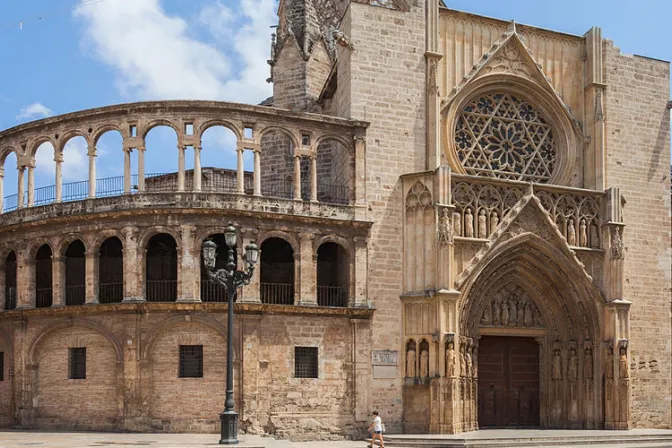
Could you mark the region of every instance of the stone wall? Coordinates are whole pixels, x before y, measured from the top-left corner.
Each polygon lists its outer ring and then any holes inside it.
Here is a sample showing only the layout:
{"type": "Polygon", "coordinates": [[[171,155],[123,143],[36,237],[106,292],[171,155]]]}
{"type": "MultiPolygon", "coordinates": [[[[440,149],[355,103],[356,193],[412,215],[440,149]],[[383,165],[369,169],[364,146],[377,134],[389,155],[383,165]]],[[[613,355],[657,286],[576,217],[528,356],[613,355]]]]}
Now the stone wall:
{"type": "Polygon", "coordinates": [[[604,44],[605,104],[606,142],[606,178],[608,186],[619,187],[627,203],[624,208],[625,283],[623,298],[633,302],[630,313],[631,381],[631,422],[636,427],[670,427],[671,364],[670,301],[671,246],[670,235],[670,114],[666,106],[670,93],[670,63],[647,58],[622,54],[609,40],[604,44]]]}

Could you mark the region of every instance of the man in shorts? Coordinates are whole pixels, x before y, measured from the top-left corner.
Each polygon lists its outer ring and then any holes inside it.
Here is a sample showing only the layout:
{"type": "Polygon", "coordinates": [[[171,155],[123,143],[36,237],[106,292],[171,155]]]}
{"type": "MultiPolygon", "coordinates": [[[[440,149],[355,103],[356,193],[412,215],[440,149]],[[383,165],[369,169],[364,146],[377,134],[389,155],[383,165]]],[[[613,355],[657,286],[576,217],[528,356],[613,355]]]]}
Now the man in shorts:
{"type": "Polygon", "coordinates": [[[379,415],[378,411],[373,411],[373,420],[369,428],[369,432],[371,433],[372,437],[371,445],[369,445],[369,448],[372,448],[377,438],[380,440],[380,447],[384,448],[384,443],[382,434],[383,432],[383,426],[381,417],[379,415]]]}

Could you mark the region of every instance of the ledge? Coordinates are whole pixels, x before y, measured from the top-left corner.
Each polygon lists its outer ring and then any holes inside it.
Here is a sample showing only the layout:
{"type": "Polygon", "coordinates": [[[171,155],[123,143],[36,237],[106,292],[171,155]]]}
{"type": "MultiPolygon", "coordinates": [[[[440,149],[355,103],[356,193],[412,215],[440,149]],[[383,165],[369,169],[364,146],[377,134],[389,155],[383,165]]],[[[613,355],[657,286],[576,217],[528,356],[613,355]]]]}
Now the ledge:
{"type": "MultiPolygon", "coordinates": [[[[12,321],[32,318],[65,317],[110,313],[123,314],[146,314],[150,312],[180,312],[188,314],[192,312],[225,313],[228,308],[228,303],[212,303],[196,302],[192,303],[162,302],[136,302],[134,303],[93,304],[86,305],[43,308],[36,308],[2,311],[0,313],[0,321],[12,321]]],[[[371,319],[374,313],[375,308],[348,308],[290,305],[279,305],[255,303],[235,303],[234,310],[237,314],[246,315],[259,315],[263,314],[272,315],[293,315],[346,318],[353,319],[371,319]]]]}

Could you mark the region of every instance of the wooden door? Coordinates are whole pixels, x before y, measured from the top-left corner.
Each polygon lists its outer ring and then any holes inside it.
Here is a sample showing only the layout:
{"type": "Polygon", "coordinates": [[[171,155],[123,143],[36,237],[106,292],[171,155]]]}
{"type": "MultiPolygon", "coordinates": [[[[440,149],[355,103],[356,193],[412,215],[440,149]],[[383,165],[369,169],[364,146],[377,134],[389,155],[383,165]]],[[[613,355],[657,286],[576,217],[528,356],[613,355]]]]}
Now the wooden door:
{"type": "Polygon", "coordinates": [[[517,337],[497,337],[483,336],[479,342],[478,361],[479,427],[530,427],[539,426],[539,346],[533,338],[517,337]]]}

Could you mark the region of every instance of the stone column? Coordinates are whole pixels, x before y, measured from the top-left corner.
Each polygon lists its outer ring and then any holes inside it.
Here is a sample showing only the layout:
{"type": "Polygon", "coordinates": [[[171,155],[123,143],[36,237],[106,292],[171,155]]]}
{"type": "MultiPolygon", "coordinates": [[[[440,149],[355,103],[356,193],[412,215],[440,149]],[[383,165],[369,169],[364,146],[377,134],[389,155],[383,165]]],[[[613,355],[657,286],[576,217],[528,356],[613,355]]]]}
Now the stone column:
{"type": "Polygon", "coordinates": [[[200,297],[196,296],[197,281],[200,281],[200,263],[199,252],[194,249],[194,226],[188,225],[180,225],[181,243],[178,258],[179,262],[178,269],[178,302],[193,302],[200,301],[200,297]]]}
{"type": "Polygon", "coordinates": [[[55,154],[54,163],[55,161],[55,202],[58,203],[62,202],[62,173],[63,153],[60,151],[55,154]]]}
{"type": "Polygon", "coordinates": [[[186,147],[178,147],[178,166],[177,187],[177,191],[182,192],[185,190],[185,153],[186,147]]]}
{"type": "Polygon", "coordinates": [[[4,168],[0,168],[0,213],[4,212],[3,211],[4,205],[4,168]]]}
{"type": "Polygon", "coordinates": [[[294,155],[294,193],[293,200],[301,200],[301,170],[300,166],[301,158],[299,155],[294,155]]]}
{"type": "Polygon", "coordinates": [[[311,183],[310,202],[317,202],[317,160],[316,156],[311,156],[310,161],[310,173],[311,183]]]}
{"type": "Polygon", "coordinates": [[[137,148],[138,154],[138,192],[145,192],[145,156],[146,148],[144,147],[137,148]]]}
{"type": "Polygon", "coordinates": [[[97,155],[96,152],[96,148],[92,141],[90,142],[88,148],[89,170],[89,189],[88,194],[89,198],[94,198],[96,195],[96,166],[95,159],[97,155]]]}
{"type": "Polygon", "coordinates": [[[254,149],[254,174],[253,172],[254,179],[254,196],[261,196],[261,178],[260,157],[260,153],[259,149],[254,149]]]}
{"type": "Polygon", "coordinates": [[[31,207],[34,205],[34,192],[35,188],[34,175],[34,164],[28,166],[28,206],[31,207]]]}
{"type": "Polygon", "coordinates": [[[130,157],[132,149],[130,148],[124,148],[124,193],[129,194],[131,190],[131,157],[130,157]]]}
{"type": "Polygon", "coordinates": [[[145,261],[140,259],[140,252],[138,249],[138,235],[139,231],[137,227],[125,227],[123,230],[124,236],[123,259],[123,272],[124,286],[123,302],[141,302],[145,301],[142,287],[144,267],[142,264],[145,261]]]}
{"type": "Polygon", "coordinates": [[[200,192],[202,188],[201,163],[201,147],[197,146],[193,146],[194,154],[194,159],[193,182],[193,191],[200,192]]]}
{"type": "Polygon", "coordinates": [[[6,258],[2,258],[4,259],[0,259],[0,312],[6,309],[7,298],[6,295],[6,258]]]}
{"type": "Polygon", "coordinates": [[[99,264],[99,254],[96,248],[90,248],[86,250],[85,269],[85,304],[98,304],[99,300],[98,296],[99,272],[98,268],[99,264]]]}
{"type": "MultiPolygon", "coordinates": [[[[262,429],[260,419],[258,414],[263,407],[260,402],[267,401],[269,397],[259,387],[260,364],[267,368],[267,359],[260,359],[261,354],[259,338],[261,315],[241,315],[238,317],[241,330],[241,339],[242,359],[246,360],[242,364],[241,371],[241,377],[245,379],[242,383],[242,401],[247,404],[241,408],[240,420],[246,422],[250,429],[258,431],[262,429]]],[[[248,293],[245,291],[244,296],[248,293]]]]}
{"type": "Polygon", "coordinates": [[[52,307],[62,307],[66,305],[66,272],[65,257],[58,254],[52,255],[52,307]]]}
{"type": "MultiPolygon", "coordinates": [[[[261,303],[260,296],[260,270],[261,250],[259,250],[259,257],[252,276],[250,280],[250,284],[244,287],[243,288],[242,300],[238,301],[242,303],[261,303]]],[[[243,235],[243,242],[240,253],[243,253],[247,245],[255,242],[257,237],[257,231],[254,229],[245,229],[243,235]]],[[[244,264],[246,270],[246,263],[238,265],[242,267],[244,264]]]]}
{"type": "Polygon", "coordinates": [[[354,293],[352,298],[349,298],[349,305],[354,307],[367,308],[370,306],[368,298],[367,287],[368,282],[367,278],[368,274],[368,239],[363,237],[354,237],[354,293]]]}
{"type": "Polygon", "coordinates": [[[299,305],[306,305],[317,306],[316,264],[316,254],[314,250],[314,243],[315,235],[311,233],[299,233],[300,243],[300,253],[298,258],[299,268],[299,286],[300,290],[299,299],[299,305]]]}
{"type": "Polygon", "coordinates": [[[16,309],[20,309],[35,308],[35,259],[30,257],[28,250],[24,249],[17,251],[17,304],[16,309]]]}
{"type": "Polygon", "coordinates": [[[22,166],[18,168],[17,178],[18,182],[17,191],[17,208],[24,208],[24,198],[25,184],[24,180],[25,166],[22,166]]]}
{"type": "MultiPolygon", "coordinates": [[[[237,152],[237,193],[244,194],[245,190],[244,175],[244,148],[238,145],[237,152]]],[[[256,161],[256,155],[255,158],[256,161]]]]}

